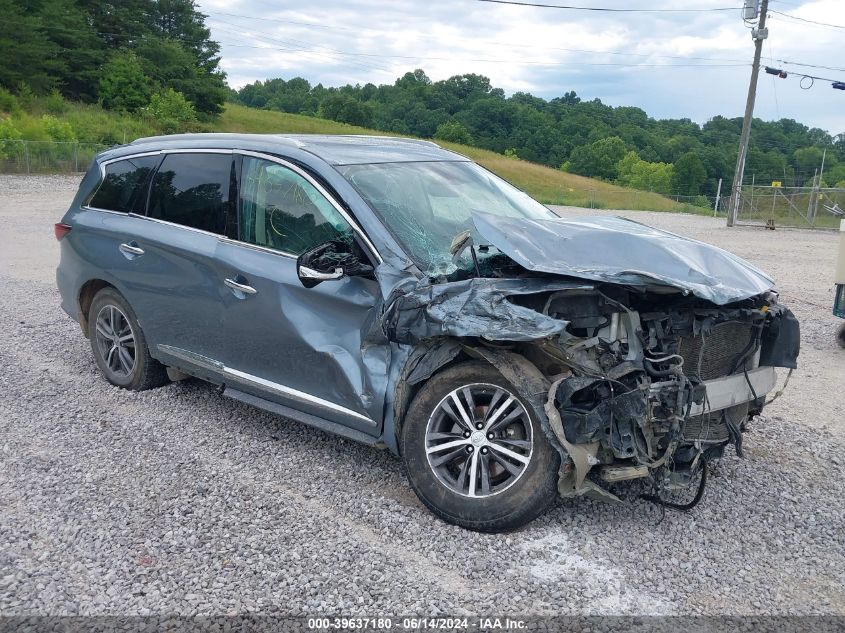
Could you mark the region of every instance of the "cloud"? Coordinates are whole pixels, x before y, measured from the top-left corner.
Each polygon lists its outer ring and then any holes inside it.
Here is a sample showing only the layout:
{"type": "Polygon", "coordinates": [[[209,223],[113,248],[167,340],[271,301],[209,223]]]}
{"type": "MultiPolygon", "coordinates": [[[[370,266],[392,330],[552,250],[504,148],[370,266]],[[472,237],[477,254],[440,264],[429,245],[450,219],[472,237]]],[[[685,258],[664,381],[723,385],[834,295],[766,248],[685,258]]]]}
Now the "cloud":
{"type": "MultiPolygon", "coordinates": [[[[222,64],[233,88],[267,78],[302,76],[314,84],[390,83],[409,70],[422,67],[434,80],[469,72],[484,74],[508,93],[522,90],[549,99],[574,89],[583,99],[599,98],[607,104],[637,106],[659,118],[689,118],[702,122],[718,114],[730,117],[743,115],[754,46],[738,10],[701,13],[601,13],[499,5],[469,0],[323,0],[319,2],[280,3],[267,0],[199,0],[199,9],[208,15],[212,36],[222,44],[222,64]]],[[[764,64],[845,81],[845,72],[785,64],[776,60],[831,66],[842,57],[845,31],[798,21],[770,12],[769,38],[763,45],[764,64]]],[[[845,93],[831,89],[830,82],[816,81],[812,90],[802,90],[796,77],[781,80],[761,73],[755,115],[765,119],[789,118],[836,133],[845,132],[845,120],[841,115],[845,93]]],[[[810,20],[845,25],[845,4],[839,0],[816,0],[791,4],[773,3],[771,8],[810,20]]],[[[615,0],[583,0],[583,5],[629,7],[632,3],[615,0]]],[[[732,6],[734,0],[694,0],[693,7],[732,6]]],[[[677,8],[677,2],[643,0],[634,6],[677,8]]]]}

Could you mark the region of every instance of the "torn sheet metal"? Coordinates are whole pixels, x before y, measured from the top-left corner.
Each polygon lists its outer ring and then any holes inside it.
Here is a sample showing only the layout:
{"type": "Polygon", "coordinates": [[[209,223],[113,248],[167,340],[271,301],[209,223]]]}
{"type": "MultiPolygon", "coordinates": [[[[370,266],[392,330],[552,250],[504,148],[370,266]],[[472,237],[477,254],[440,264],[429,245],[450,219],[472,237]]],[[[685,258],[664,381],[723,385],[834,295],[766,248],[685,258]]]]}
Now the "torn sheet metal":
{"type": "Polygon", "coordinates": [[[545,278],[502,279],[473,278],[465,280],[438,284],[424,285],[397,296],[389,302],[383,317],[383,328],[388,339],[399,343],[414,344],[427,339],[444,336],[463,337],[479,337],[494,341],[532,341],[560,334],[567,327],[568,321],[547,316],[530,308],[518,305],[508,300],[509,296],[522,295],[576,288],[588,289],[592,286],[545,278]]]}
{"type": "Polygon", "coordinates": [[[637,287],[667,286],[688,292],[718,305],[723,305],[758,295],[774,288],[773,280],[748,262],[718,247],[646,226],[637,222],[619,217],[583,217],[570,220],[559,219],[539,220],[496,216],[484,213],[473,213],[473,222],[483,239],[497,248],[528,270],[637,287]]]}

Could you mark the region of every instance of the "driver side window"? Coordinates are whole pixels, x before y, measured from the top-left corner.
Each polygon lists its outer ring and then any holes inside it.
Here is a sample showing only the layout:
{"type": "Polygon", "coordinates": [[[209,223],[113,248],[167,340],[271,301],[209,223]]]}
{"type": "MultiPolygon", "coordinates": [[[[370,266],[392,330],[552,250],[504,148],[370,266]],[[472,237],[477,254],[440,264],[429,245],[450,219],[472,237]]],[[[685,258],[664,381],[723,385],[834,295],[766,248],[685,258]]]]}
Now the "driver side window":
{"type": "Polygon", "coordinates": [[[328,200],[306,179],[285,166],[259,158],[244,157],[242,170],[239,221],[239,235],[241,241],[297,256],[317,245],[350,236],[352,232],[350,225],[328,200]]]}

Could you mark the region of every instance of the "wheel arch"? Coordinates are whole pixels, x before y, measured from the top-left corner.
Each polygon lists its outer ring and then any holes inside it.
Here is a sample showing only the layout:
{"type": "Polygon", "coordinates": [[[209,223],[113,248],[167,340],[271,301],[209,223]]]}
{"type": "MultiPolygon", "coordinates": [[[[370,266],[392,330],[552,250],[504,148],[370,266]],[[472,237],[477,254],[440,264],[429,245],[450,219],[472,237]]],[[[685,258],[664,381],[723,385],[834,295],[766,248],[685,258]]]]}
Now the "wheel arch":
{"type": "Polygon", "coordinates": [[[393,433],[400,453],[402,444],[398,441],[411,402],[428,379],[447,368],[468,360],[479,360],[487,363],[498,371],[528,403],[539,420],[545,435],[558,451],[562,452],[559,441],[550,427],[544,408],[550,383],[537,366],[521,354],[510,350],[492,348],[479,345],[477,340],[464,340],[456,338],[445,337],[427,341],[416,346],[409,356],[397,382],[392,420],[394,428],[393,433]]]}
{"type": "Polygon", "coordinates": [[[77,295],[77,303],[79,310],[79,323],[84,335],[88,338],[88,314],[94,298],[99,291],[105,288],[112,288],[119,292],[119,289],[113,284],[101,278],[88,279],[81,287],[77,295]]]}

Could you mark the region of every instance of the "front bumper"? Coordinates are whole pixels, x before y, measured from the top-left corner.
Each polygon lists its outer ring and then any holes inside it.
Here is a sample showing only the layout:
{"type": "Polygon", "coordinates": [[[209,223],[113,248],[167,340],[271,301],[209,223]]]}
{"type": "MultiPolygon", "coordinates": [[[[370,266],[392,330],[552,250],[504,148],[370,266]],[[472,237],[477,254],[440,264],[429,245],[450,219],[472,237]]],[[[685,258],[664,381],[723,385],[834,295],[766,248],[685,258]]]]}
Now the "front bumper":
{"type": "MultiPolygon", "coordinates": [[[[774,389],[777,377],[774,367],[765,366],[750,370],[745,374],[737,374],[707,381],[702,383],[706,390],[706,396],[698,402],[692,402],[688,416],[695,416],[710,412],[727,409],[740,404],[757,400],[774,389]]],[[[659,387],[652,387],[652,391],[659,391],[659,387]]]]}

